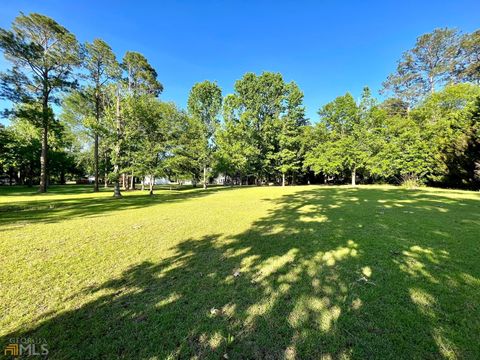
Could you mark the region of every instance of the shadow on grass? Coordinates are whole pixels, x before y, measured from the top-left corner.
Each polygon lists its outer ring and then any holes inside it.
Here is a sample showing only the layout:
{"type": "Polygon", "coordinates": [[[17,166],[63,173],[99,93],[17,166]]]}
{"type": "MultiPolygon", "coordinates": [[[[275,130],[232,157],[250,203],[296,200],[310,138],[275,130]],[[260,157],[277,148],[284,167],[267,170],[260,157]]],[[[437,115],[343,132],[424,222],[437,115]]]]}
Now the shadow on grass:
{"type": "MultiPolygon", "coordinates": [[[[72,195],[93,193],[90,188],[72,185],[54,188],[51,192],[41,196],[46,198],[31,200],[25,200],[8,202],[0,206],[0,231],[5,230],[1,225],[44,222],[55,222],[65,220],[74,217],[90,217],[103,216],[109,213],[147,207],[164,203],[179,202],[195,198],[200,198],[219,191],[231,191],[232,187],[212,187],[205,190],[198,188],[185,188],[170,190],[166,187],[158,188],[152,197],[145,192],[136,191],[126,192],[122,198],[118,199],[108,196],[86,198],[82,197],[66,199],[53,199],[48,196],[53,194],[72,195]]],[[[24,195],[36,195],[30,192],[23,193],[19,192],[24,195]]]]}
{"type": "Polygon", "coordinates": [[[451,198],[401,190],[317,188],[270,200],[273,204],[271,212],[254,223],[248,231],[232,236],[213,234],[197,239],[186,239],[174,248],[174,255],[159,263],[142,262],[126,271],[121,277],[84,289],[74,296],[97,296],[95,300],[74,311],[49,314],[34,322],[29,329],[9,334],[0,339],[2,345],[13,337],[39,337],[48,339],[51,358],[85,359],[116,358],[160,359],[169,358],[222,358],[226,353],[230,359],[314,359],[324,357],[328,359],[473,358],[479,354],[480,322],[480,274],[478,237],[480,222],[478,201],[451,198]]]}

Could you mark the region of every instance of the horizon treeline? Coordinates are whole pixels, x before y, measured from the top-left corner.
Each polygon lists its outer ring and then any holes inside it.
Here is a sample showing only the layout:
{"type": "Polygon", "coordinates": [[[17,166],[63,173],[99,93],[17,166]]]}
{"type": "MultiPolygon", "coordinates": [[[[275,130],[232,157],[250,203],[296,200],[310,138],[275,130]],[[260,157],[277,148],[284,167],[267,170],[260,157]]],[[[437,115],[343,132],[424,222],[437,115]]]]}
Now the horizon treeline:
{"type": "Polygon", "coordinates": [[[192,86],[185,111],[171,102],[163,102],[159,98],[164,89],[156,70],[142,54],[128,50],[120,61],[107,43],[99,38],[81,45],[72,33],[49,17],[34,13],[27,15],[21,13],[13,22],[10,29],[0,29],[0,48],[10,65],[8,70],[0,74],[0,96],[13,105],[3,113],[11,122],[0,130],[0,182],[33,185],[38,184],[41,192],[47,191],[48,184],[63,183],[90,175],[95,177],[94,190],[113,184],[114,196],[121,197],[121,188],[132,189],[146,178],[153,194],[153,179],[161,177],[180,182],[187,181],[205,186],[220,178],[224,184],[242,184],[385,183],[415,185],[423,184],[472,189],[480,189],[480,30],[464,34],[455,29],[439,28],[418,37],[412,48],[401,55],[396,68],[383,84],[384,101],[378,101],[366,86],[358,102],[348,92],[323,105],[319,104],[318,117],[314,123],[306,118],[302,91],[295,82],[286,82],[279,72],[247,73],[235,83],[233,94],[224,94],[215,81],[203,81],[192,86]]]}

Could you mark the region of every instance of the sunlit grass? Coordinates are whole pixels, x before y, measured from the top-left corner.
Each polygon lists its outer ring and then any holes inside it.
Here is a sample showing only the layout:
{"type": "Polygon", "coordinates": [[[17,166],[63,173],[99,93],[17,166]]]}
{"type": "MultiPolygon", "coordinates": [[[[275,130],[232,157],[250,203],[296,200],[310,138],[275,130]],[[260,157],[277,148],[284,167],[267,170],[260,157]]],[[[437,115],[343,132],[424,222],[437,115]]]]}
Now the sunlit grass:
{"type": "Polygon", "coordinates": [[[51,358],[159,358],[251,358],[380,358],[475,358],[480,352],[480,193],[434,189],[408,190],[392,187],[259,187],[170,190],[161,188],[153,198],[141,191],[127,192],[122,200],[113,199],[109,191],[93,194],[88,186],[53,187],[51,193],[39,194],[25,188],[0,188],[0,344],[3,348],[12,337],[41,337],[48,341],[51,358]]]}

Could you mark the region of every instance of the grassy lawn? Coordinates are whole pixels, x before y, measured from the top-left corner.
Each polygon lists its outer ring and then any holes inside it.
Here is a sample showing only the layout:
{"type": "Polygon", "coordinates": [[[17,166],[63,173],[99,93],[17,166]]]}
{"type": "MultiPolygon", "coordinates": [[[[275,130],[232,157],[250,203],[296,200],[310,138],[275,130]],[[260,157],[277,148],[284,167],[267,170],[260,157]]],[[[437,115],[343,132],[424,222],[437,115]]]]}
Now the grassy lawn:
{"type": "Polygon", "coordinates": [[[392,187],[268,187],[214,188],[207,190],[159,190],[153,198],[140,191],[126,193],[122,200],[111,199],[111,192],[92,193],[87,186],[52,187],[51,193],[40,195],[25,188],[0,188],[0,351],[12,337],[39,337],[47,339],[51,359],[87,359],[120,358],[130,359],[223,358],[226,353],[229,359],[413,359],[475,359],[480,355],[480,193],[434,189],[408,190],[392,187]]]}

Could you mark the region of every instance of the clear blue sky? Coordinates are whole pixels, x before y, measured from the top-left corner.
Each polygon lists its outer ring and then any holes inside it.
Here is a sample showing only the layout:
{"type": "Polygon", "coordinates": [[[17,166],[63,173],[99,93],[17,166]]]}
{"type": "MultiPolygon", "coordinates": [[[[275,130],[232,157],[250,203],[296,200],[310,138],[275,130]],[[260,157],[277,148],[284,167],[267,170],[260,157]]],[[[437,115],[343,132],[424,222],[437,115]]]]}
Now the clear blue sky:
{"type": "MultiPolygon", "coordinates": [[[[308,116],[315,121],[317,117],[316,111],[322,105],[349,90],[356,98],[366,84],[376,93],[386,77],[393,69],[402,52],[412,47],[417,36],[439,27],[455,27],[465,32],[470,32],[480,27],[480,1],[247,1],[243,0],[231,1],[86,1],[48,0],[38,1],[2,0],[0,7],[0,27],[9,28],[12,21],[19,12],[38,12],[52,17],[75,34],[80,42],[91,41],[98,36],[110,44],[120,60],[127,49],[142,52],[156,69],[165,88],[162,99],[176,102],[181,107],[185,107],[189,90],[194,83],[205,80],[216,80],[226,94],[231,92],[234,82],[246,72],[280,71],[287,81],[295,80],[304,92],[308,116]]],[[[6,63],[2,56],[0,70],[5,69],[6,63]]]]}

